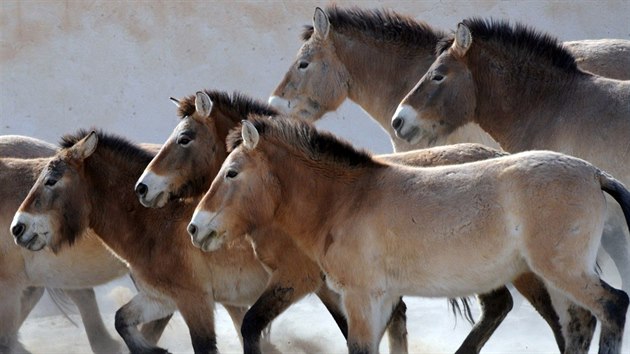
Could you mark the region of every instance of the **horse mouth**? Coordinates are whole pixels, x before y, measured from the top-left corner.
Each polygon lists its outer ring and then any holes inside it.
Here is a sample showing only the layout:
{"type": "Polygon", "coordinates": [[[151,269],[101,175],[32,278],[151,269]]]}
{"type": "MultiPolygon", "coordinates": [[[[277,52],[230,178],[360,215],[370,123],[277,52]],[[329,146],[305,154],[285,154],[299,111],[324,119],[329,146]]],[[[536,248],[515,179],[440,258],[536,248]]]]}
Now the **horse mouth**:
{"type": "Polygon", "coordinates": [[[151,200],[147,200],[145,197],[139,198],[140,203],[145,207],[150,208],[162,208],[167,203],[168,199],[168,197],[166,197],[165,192],[160,192],[156,197],[151,200]]]}
{"type": "Polygon", "coordinates": [[[412,143],[417,140],[421,140],[418,137],[418,136],[420,132],[420,128],[416,126],[415,126],[405,133],[402,132],[396,129],[396,133],[398,137],[408,142],[408,143],[412,143]]]}
{"type": "Polygon", "coordinates": [[[45,247],[45,242],[39,242],[40,235],[36,233],[32,233],[28,238],[25,234],[18,238],[15,238],[15,242],[20,246],[28,249],[31,251],[39,251],[45,247]]]}

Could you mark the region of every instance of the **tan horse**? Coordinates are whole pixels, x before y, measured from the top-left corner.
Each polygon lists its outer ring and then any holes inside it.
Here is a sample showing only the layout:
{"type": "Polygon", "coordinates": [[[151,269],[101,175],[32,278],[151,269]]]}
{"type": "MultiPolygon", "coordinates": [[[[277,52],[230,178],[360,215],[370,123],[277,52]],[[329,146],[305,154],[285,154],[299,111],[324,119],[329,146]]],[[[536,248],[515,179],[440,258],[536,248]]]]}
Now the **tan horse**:
{"type": "MultiPolygon", "coordinates": [[[[167,201],[180,198],[200,198],[209,188],[227,154],[225,141],[229,130],[235,127],[250,114],[276,116],[277,112],[266,104],[236,93],[230,96],[226,92],[206,90],[176,101],[181,120],[160,151],[149,164],[136,184],[136,189],[140,202],[147,207],[163,207],[167,201]]],[[[318,265],[300,252],[289,237],[277,231],[273,237],[264,239],[250,238],[256,255],[270,275],[266,289],[245,315],[241,330],[245,353],[261,352],[260,343],[261,332],[284,310],[308,294],[315,292],[332,315],[346,337],[347,328],[338,296],[324,285],[323,277],[318,265]]],[[[399,302],[388,330],[391,353],[407,352],[407,335],[404,303],[399,302]]]]}
{"type": "Polygon", "coordinates": [[[215,301],[223,304],[239,329],[246,305],[253,303],[263,289],[268,277],[248,243],[237,240],[222,252],[207,255],[192,246],[186,233],[186,223],[195,205],[182,202],[173,203],[161,209],[148,209],[141,206],[133,192],[133,186],[153,155],[121,138],[102,134],[80,132],[64,139],[63,148],[48,162],[14,217],[11,229],[17,243],[33,251],[40,250],[47,246],[56,253],[65,245],[72,245],[85,229],[92,228],[109,248],[126,262],[140,292],[116,313],[115,327],[133,353],[159,350],[146,340],[135,327],[139,324],[165,317],[179,310],[189,328],[195,353],[217,352],[213,318],[215,301]]]}
{"type": "Polygon", "coordinates": [[[556,303],[576,302],[593,313],[601,323],[600,353],[619,353],[629,298],[624,292],[610,287],[595,273],[595,261],[606,213],[605,190],[621,204],[630,224],[630,192],[613,178],[582,160],[551,152],[531,152],[457,165],[425,168],[394,165],[375,159],[326,133],[319,133],[308,123],[285,120],[256,119],[243,122],[243,129],[228,137],[231,152],[194,214],[190,224],[196,232],[191,234],[197,243],[210,251],[243,234],[258,232],[268,227],[284,229],[307,255],[317,262],[326,274],[327,283],[341,294],[348,319],[348,348],[351,353],[375,353],[393,302],[401,295],[428,296],[461,296],[489,291],[529,271],[536,273],[547,285],[556,303]]]}
{"type": "MultiPolygon", "coordinates": [[[[442,52],[423,78],[402,102],[392,122],[399,134],[413,141],[421,139],[434,140],[469,122],[477,123],[501,144],[506,151],[516,152],[534,149],[545,149],[562,152],[585,159],[612,173],[625,184],[630,184],[630,81],[619,81],[596,76],[578,69],[575,58],[552,37],[536,32],[521,25],[511,26],[504,22],[476,20],[466,20],[458,28],[455,39],[442,47],[442,52]]],[[[630,248],[628,244],[629,235],[621,211],[615,203],[609,203],[609,217],[601,245],[612,257],[622,278],[624,291],[630,291],[630,248]],[[623,238],[616,234],[626,234],[623,238]]]]}
{"type": "MultiPolygon", "coordinates": [[[[61,289],[76,304],[82,319],[92,350],[97,353],[112,353],[121,351],[121,344],[110,336],[102,320],[92,286],[100,285],[115,279],[127,273],[127,268],[105,248],[95,235],[91,232],[71,250],[67,250],[56,255],[46,251],[37,256],[15,244],[9,230],[12,217],[33,184],[45,163],[46,159],[35,159],[54,155],[57,147],[41,140],[22,136],[0,136],[0,219],[0,298],[0,353],[28,352],[17,340],[17,334],[21,325],[43,294],[44,287],[61,289]]],[[[51,291],[51,296],[56,296],[59,291],[51,291]]]]}
{"type": "MultiPolygon", "coordinates": [[[[409,142],[396,138],[394,130],[391,126],[391,118],[400,102],[426,72],[435,59],[435,48],[440,40],[447,38],[446,33],[432,28],[424,22],[386,10],[369,10],[331,6],[324,10],[316,8],[312,26],[308,26],[301,36],[304,42],[297,54],[296,59],[272,94],[269,101],[277,109],[309,121],[316,121],[326,113],[337,109],[345,99],[349,99],[360,106],[390,135],[395,151],[406,151],[428,147],[427,142],[409,142]]],[[[564,42],[564,46],[574,54],[580,68],[603,76],[630,81],[630,40],[607,39],[564,42]]],[[[473,123],[469,123],[435,141],[434,145],[468,142],[481,143],[490,146],[498,146],[490,136],[473,123]]]]}
{"type": "MultiPolygon", "coordinates": [[[[358,104],[390,134],[396,151],[404,151],[427,147],[427,142],[410,143],[396,137],[390,123],[392,116],[401,100],[425,73],[435,59],[435,49],[439,41],[448,38],[446,34],[412,18],[385,10],[366,10],[331,6],[323,10],[316,8],[312,26],[307,27],[302,36],[304,43],[297,54],[297,58],[272,94],[270,102],[274,107],[309,121],[318,120],[327,112],[337,109],[346,98],[358,104]]],[[[589,40],[563,43],[577,56],[579,67],[616,78],[630,79],[630,41],[620,40],[589,40]]],[[[442,136],[432,143],[436,145],[470,141],[490,145],[496,143],[473,122],[442,136]]],[[[551,315],[540,309],[545,306],[544,302],[535,305],[554,329],[561,352],[564,345],[551,315]]],[[[624,269],[623,264],[630,261],[617,251],[606,249],[617,259],[618,268],[624,269]]],[[[527,294],[527,289],[523,283],[519,288],[532,303],[539,299],[535,294],[539,291],[531,288],[532,294],[527,294]]],[[[500,313],[509,311],[508,304],[494,303],[500,313]]]]}

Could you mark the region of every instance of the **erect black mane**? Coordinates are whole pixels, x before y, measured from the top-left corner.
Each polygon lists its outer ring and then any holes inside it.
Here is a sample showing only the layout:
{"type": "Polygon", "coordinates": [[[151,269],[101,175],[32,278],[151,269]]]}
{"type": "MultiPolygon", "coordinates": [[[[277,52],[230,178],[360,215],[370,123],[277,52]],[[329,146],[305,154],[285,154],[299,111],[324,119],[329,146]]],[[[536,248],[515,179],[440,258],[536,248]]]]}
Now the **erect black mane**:
{"type": "MultiPolygon", "coordinates": [[[[302,152],[311,159],[324,162],[340,163],[352,167],[364,167],[373,166],[377,164],[366,150],[357,149],[348,142],[328,132],[319,131],[310,123],[285,117],[279,117],[275,119],[269,119],[263,116],[251,116],[248,120],[255,126],[261,138],[269,138],[283,142],[294,147],[302,152]]],[[[232,151],[242,143],[241,127],[240,125],[232,130],[227,138],[228,152],[232,151]]]]}
{"type": "Polygon", "coordinates": [[[61,148],[69,148],[75,145],[79,141],[94,131],[96,132],[98,139],[98,145],[97,149],[107,149],[115,152],[127,159],[135,161],[136,159],[144,161],[148,164],[153,157],[153,155],[125,138],[114,134],[109,134],[97,129],[85,130],[87,129],[80,129],[75,133],[62,136],[59,144],[61,148]]]}
{"type": "MultiPolygon", "coordinates": [[[[475,41],[481,41],[488,42],[493,41],[517,50],[523,50],[548,60],[555,66],[568,71],[579,71],[574,56],[565,48],[559,40],[549,34],[538,31],[522,23],[517,23],[511,26],[510,21],[490,19],[485,20],[480,18],[469,18],[461,22],[471,30],[474,45],[475,41]]],[[[447,40],[441,41],[438,46],[438,54],[448,49],[453,43],[452,37],[447,40]]]]}
{"type": "MultiPolygon", "coordinates": [[[[324,10],[328,17],[334,31],[343,33],[350,31],[355,31],[368,34],[374,38],[389,42],[422,47],[428,45],[433,47],[439,39],[446,36],[446,33],[432,28],[427,24],[416,20],[411,17],[399,14],[390,10],[384,9],[363,9],[356,7],[340,8],[332,4],[324,10]]],[[[313,34],[313,26],[305,26],[301,36],[304,41],[308,40],[313,34]]]]}
{"type": "MultiPolygon", "coordinates": [[[[252,98],[244,94],[235,91],[231,96],[227,93],[223,91],[211,90],[203,90],[211,98],[213,105],[213,109],[218,109],[234,119],[239,121],[246,118],[249,114],[253,114],[269,116],[275,116],[279,114],[275,109],[266,103],[252,98]]],[[[196,111],[195,106],[195,95],[191,95],[180,100],[179,105],[178,114],[180,118],[193,115],[196,111]]]]}

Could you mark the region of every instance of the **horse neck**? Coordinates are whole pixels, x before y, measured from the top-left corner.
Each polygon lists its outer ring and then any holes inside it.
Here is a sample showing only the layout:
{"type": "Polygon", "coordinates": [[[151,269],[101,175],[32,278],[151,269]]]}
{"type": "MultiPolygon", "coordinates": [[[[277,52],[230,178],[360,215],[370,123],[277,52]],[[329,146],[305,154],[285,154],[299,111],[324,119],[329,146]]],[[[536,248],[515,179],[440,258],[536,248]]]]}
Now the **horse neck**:
{"type": "Polygon", "coordinates": [[[564,71],[547,63],[541,63],[534,60],[517,61],[513,53],[500,52],[501,58],[495,57],[496,49],[488,50],[478,43],[479,48],[475,51],[471,47],[467,65],[472,74],[477,99],[473,121],[496,140],[504,150],[511,152],[523,151],[534,148],[541,149],[551,148],[540,142],[549,140],[544,136],[546,131],[552,134],[553,122],[558,113],[569,109],[566,105],[576,101],[570,97],[583,94],[581,87],[583,75],[564,71]]]}
{"type": "MultiPolygon", "coordinates": [[[[360,106],[374,119],[394,138],[395,135],[390,123],[391,118],[400,102],[422,77],[435,59],[434,51],[438,40],[420,46],[416,43],[406,46],[384,42],[370,37],[364,34],[359,38],[354,38],[352,34],[339,34],[334,37],[335,51],[350,75],[350,81],[348,97],[360,106]]],[[[354,33],[355,37],[360,35],[354,33]]]]}
{"type": "Polygon", "coordinates": [[[340,170],[319,164],[313,164],[307,159],[288,155],[274,151],[270,160],[276,167],[274,168],[280,181],[282,199],[275,214],[276,218],[273,227],[282,230],[293,237],[295,243],[312,259],[316,259],[323,249],[330,231],[339,220],[345,220],[352,216],[355,211],[350,209],[357,204],[362,195],[355,195],[351,192],[371,179],[370,169],[366,168],[351,170],[340,170]],[[288,170],[285,166],[292,166],[288,170]]]}
{"type": "Polygon", "coordinates": [[[95,153],[85,160],[85,182],[88,188],[89,202],[91,206],[89,225],[113,251],[131,264],[144,261],[141,255],[148,251],[158,252],[160,248],[176,248],[181,237],[176,237],[179,230],[185,230],[185,223],[192,213],[193,208],[185,208],[178,202],[167,203],[165,207],[158,209],[145,208],[139,202],[134,192],[134,185],[149,162],[142,158],[134,159],[99,147],[95,153]]]}

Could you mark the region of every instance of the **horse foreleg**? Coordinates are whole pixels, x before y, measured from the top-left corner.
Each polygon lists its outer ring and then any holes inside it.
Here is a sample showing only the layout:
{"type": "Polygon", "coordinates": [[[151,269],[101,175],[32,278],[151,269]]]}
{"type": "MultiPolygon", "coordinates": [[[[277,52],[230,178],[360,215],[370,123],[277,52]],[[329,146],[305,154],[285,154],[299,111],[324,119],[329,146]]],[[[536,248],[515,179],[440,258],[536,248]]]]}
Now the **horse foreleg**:
{"type": "Polygon", "coordinates": [[[243,344],[243,339],[241,334],[241,330],[244,319],[245,314],[247,313],[248,309],[247,307],[235,306],[227,305],[223,305],[231,319],[236,330],[241,344],[243,344]]]}
{"type": "Polygon", "coordinates": [[[173,314],[172,313],[164,317],[157,320],[146,323],[141,326],[141,334],[147,341],[153,345],[156,345],[161,337],[167,325],[171,318],[172,318],[173,314]]]}
{"type": "Polygon", "coordinates": [[[17,334],[19,328],[21,304],[22,288],[13,284],[3,284],[0,284],[0,353],[8,353],[27,352],[19,342],[17,334]]]}
{"type": "Polygon", "coordinates": [[[513,304],[512,296],[506,287],[501,287],[489,293],[479,295],[478,300],[481,307],[481,317],[478,322],[474,325],[471,331],[462,344],[456,352],[460,354],[467,353],[478,353],[512,308],[513,304]]]}
{"type": "Polygon", "coordinates": [[[296,294],[294,287],[284,287],[279,284],[276,284],[267,288],[247,312],[244,318],[241,330],[244,347],[244,353],[261,353],[260,341],[261,333],[276,317],[292,304],[306,294],[296,294]]]}
{"type": "Polygon", "coordinates": [[[107,353],[120,352],[121,348],[121,344],[112,337],[105,327],[96,301],[95,294],[92,288],[86,288],[75,290],[64,290],[77,306],[82,319],[91,348],[96,353],[107,353]]]}
{"type": "Polygon", "coordinates": [[[358,289],[354,290],[345,290],[342,296],[343,303],[346,311],[348,323],[348,337],[347,346],[350,354],[358,354],[377,353],[380,340],[384,332],[393,310],[400,298],[398,296],[393,297],[383,292],[371,292],[367,289],[358,289]]]}
{"type": "Polygon", "coordinates": [[[45,288],[41,287],[28,287],[22,292],[21,301],[20,318],[18,322],[18,329],[28,316],[37,303],[43,295],[45,288]]]}
{"type": "Polygon", "coordinates": [[[399,353],[404,354],[408,353],[408,339],[406,311],[406,305],[400,297],[393,310],[386,329],[388,336],[390,353],[399,353]]]}
{"type": "Polygon", "coordinates": [[[193,348],[195,353],[218,353],[214,323],[214,303],[212,299],[208,297],[204,297],[200,298],[200,293],[195,293],[191,292],[188,296],[178,295],[177,306],[181,314],[189,329],[193,348]]]}
{"type": "Polygon", "coordinates": [[[148,296],[147,294],[140,292],[129,302],[122,307],[116,312],[115,319],[115,326],[117,331],[123,339],[129,349],[133,353],[167,353],[166,350],[155,346],[144,338],[138,329],[136,325],[163,318],[172,314],[176,309],[175,304],[170,300],[162,297],[148,296]]]}
{"type": "Polygon", "coordinates": [[[318,290],[317,290],[316,294],[320,300],[330,313],[337,324],[343,335],[346,340],[348,335],[347,322],[341,306],[341,298],[339,294],[331,290],[326,284],[322,284],[318,290]]]}

